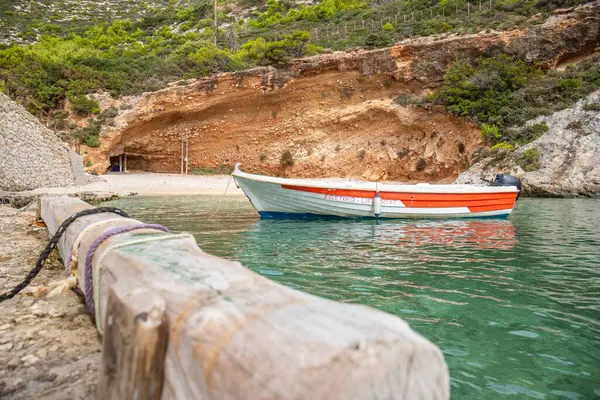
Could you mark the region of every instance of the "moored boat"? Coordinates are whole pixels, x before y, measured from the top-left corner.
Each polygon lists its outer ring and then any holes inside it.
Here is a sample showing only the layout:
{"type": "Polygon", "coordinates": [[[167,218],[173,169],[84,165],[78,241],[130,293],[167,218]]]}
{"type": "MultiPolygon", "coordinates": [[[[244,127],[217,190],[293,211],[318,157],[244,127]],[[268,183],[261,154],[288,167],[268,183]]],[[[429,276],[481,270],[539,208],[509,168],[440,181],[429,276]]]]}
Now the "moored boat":
{"type": "Polygon", "coordinates": [[[499,174],[492,186],[441,184],[394,184],[336,179],[291,179],[250,174],[240,170],[237,162],[232,174],[236,183],[243,191],[259,214],[265,218],[290,218],[324,216],[336,217],[391,218],[446,218],[469,217],[502,217],[510,214],[520,193],[520,182],[515,177],[499,174]]]}

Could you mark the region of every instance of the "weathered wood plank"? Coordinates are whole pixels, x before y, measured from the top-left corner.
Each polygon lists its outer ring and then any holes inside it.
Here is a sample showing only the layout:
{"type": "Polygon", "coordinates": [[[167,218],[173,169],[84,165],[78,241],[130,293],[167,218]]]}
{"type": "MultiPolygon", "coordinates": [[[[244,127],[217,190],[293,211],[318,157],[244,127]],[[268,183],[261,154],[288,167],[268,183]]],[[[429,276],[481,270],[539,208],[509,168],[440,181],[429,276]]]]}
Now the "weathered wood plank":
{"type": "MultiPolygon", "coordinates": [[[[100,277],[100,307],[102,317],[106,314],[109,287],[118,284],[127,287],[144,287],[164,299],[169,327],[169,338],[165,362],[163,399],[449,399],[449,382],[447,366],[439,349],[414,331],[400,318],[366,307],[330,301],[279,285],[237,264],[202,252],[191,237],[169,240],[141,243],[111,250],[104,257],[100,277]]],[[[41,214],[52,234],[62,220],[88,205],[72,198],[57,197],[41,199],[41,214]]],[[[81,228],[101,218],[114,218],[113,214],[85,217],[65,233],[61,251],[63,256],[81,228]]],[[[108,239],[98,250],[94,263],[109,246],[146,237],[149,232],[131,232],[108,239]]],[[[94,238],[112,227],[111,223],[95,229],[81,241],[80,260],[84,259],[94,238]]]]}
{"type": "Polygon", "coordinates": [[[137,399],[160,399],[162,393],[164,362],[168,338],[168,327],[165,312],[166,305],[163,299],[145,288],[133,288],[120,285],[114,285],[109,288],[108,305],[104,327],[102,362],[97,389],[97,399],[108,400],[137,399]]]}

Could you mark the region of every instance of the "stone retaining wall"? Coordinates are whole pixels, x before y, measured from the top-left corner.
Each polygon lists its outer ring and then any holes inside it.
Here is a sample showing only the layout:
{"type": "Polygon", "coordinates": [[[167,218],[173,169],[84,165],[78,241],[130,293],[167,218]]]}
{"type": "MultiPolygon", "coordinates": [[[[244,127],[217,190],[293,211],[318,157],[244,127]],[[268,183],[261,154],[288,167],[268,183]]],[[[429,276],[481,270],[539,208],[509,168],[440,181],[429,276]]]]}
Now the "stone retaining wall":
{"type": "Polygon", "coordinates": [[[67,149],[53,132],[45,127],[32,115],[21,106],[17,104],[4,95],[0,93],[0,190],[13,191],[21,191],[30,190],[42,187],[53,187],[72,186],[75,182],[67,149]]]}

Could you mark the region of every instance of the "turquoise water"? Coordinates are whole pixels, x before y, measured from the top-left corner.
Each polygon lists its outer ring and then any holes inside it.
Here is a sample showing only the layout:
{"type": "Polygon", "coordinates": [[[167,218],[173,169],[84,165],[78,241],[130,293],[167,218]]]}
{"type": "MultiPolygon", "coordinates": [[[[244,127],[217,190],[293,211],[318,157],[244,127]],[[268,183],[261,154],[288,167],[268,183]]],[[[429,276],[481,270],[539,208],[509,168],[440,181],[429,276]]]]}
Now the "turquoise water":
{"type": "Polygon", "coordinates": [[[434,221],[260,220],[244,197],[132,197],[110,202],[146,222],[161,223],[176,231],[185,230],[194,234],[201,248],[210,253],[239,261],[257,272],[289,286],[339,301],[365,304],[400,316],[442,349],[450,369],[452,397],[456,399],[591,399],[600,398],[600,200],[521,199],[509,220],[460,220],[434,221]]]}

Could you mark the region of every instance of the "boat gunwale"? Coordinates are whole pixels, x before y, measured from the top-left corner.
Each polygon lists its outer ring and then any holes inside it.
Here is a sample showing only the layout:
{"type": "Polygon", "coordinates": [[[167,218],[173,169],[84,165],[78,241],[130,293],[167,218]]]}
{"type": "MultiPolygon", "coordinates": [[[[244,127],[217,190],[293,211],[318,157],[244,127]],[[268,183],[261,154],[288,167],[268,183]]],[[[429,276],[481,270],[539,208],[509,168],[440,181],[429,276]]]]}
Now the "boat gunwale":
{"type": "Polygon", "coordinates": [[[517,186],[493,186],[453,184],[389,184],[377,182],[361,181],[336,182],[323,179],[304,179],[273,177],[247,173],[240,170],[237,164],[231,176],[262,182],[290,186],[298,186],[302,187],[334,190],[334,189],[363,191],[367,192],[372,191],[402,193],[422,193],[445,194],[482,194],[505,193],[518,193],[517,186]],[[347,184],[352,182],[352,186],[347,184]]]}

